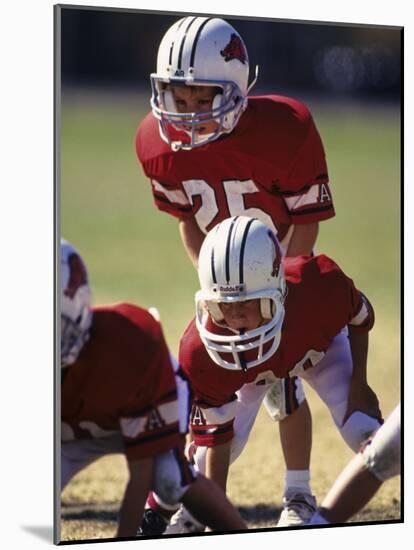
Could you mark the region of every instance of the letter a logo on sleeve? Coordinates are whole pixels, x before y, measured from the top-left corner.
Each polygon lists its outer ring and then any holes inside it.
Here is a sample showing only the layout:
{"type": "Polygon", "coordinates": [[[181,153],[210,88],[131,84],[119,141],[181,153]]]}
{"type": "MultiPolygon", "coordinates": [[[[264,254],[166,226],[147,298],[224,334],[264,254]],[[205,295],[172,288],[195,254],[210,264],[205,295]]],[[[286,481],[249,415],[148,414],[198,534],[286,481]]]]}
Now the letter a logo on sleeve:
{"type": "Polygon", "coordinates": [[[152,409],[149,414],[147,418],[146,426],[145,427],[145,431],[150,431],[158,429],[163,427],[167,424],[166,423],[161,416],[157,409],[152,409]]]}
{"type": "Polygon", "coordinates": [[[330,202],[332,201],[330,193],[326,185],[322,183],[322,184],[319,185],[319,195],[318,200],[320,203],[325,202],[330,202]]]}
{"type": "Polygon", "coordinates": [[[194,406],[192,411],[191,418],[191,424],[194,425],[206,425],[206,420],[200,408],[201,407],[194,406]]]}

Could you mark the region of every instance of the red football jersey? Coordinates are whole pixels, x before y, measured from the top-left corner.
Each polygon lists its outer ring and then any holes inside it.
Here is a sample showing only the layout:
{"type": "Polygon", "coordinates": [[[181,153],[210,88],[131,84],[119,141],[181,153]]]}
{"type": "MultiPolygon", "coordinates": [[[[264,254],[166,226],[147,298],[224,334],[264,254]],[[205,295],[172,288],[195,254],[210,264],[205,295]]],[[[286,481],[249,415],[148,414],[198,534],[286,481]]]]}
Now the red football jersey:
{"type": "Polygon", "coordinates": [[[302,224],[331,218],[334,213],[323,146],[319,135],[308,109],[301,103],[290,98],[278,96],[249,97],[248,106],[234,131],[212,142],[188,151],[181,150],[174,152],[160,137],[157,119],[150,112],[138,128],[136,139],[136,153],[145,173],[151,180],[154,199],[157,208],[181,219],[194,216],[201,230],[206,233],[215,225],[228,217],[242,214],[257,218],[278,231],[279,241],[283,240],[291,224],[302,224]]]}
{"type": "Polygon", "coordinates": [[[124,303],[93,308],[93,320],[90,339],[85,345],[77,361],[62,371],[61,401],[62,440],[104,437],[121,430],[124,439],[127,458],[138,458],[155,455],[183,445],[183,437],[179,432],[179,408],[174,374],[167,346],[160,325],[148,311],[133,305],[124,303]]]}
{"type": "MultiPolygon", "coordinates": [[[[275,354],[265,362],[244,372],[225,369],[216,364],[209,356],[201,340],[194,319],[189,325],[181,340],[179,357],[181,366],[189,378],[194,394],[196,405],[202,408],[221,408],[220,414],[210,414],[209,429],[204,433],[198,429],[194,439],[200,442],[208,440],[207,446],[221,443],[231,438],[233,433],[232,428],[235,394],[244,384],[270,382],[276,377],[283,378],[295,376],[319,362],[334,338],[346,324],[358,325],[363,330],[370,330],[374,321],[374,313],[368,301],[334,262],[324,255],[314,257],[304,256],[293,258],[285,258],[284,263],[288,291],[285,303],[285,316],[280,344],[275,354]]],[[[197,426],[199,421],[193,417],[192,422],[193,426],[197,426]]]]}

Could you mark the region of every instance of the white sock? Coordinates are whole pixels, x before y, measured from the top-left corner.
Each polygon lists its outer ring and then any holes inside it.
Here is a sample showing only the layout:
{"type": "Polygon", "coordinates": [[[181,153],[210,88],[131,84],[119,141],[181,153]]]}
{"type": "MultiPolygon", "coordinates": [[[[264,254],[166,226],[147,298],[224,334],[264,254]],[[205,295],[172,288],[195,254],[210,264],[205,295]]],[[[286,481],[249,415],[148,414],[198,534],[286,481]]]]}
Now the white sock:
{"type": "Polygon", "coordinates": [[[310,470],[287,470],[285,474],[285,487],[284,494],[293,490],[300,490],[300,492],[307,493],[311,494],[310,479],[310,470]]]}

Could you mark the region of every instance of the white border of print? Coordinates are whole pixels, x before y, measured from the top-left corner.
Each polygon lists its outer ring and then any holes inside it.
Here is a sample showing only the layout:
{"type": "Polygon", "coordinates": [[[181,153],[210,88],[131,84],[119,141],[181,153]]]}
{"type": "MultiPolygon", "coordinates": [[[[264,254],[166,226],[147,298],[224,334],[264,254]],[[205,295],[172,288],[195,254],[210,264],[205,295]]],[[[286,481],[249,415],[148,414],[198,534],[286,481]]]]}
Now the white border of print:
{"type": "MultiPolygon", "coordinates": [[[[1,264],[2,390],[2,479],[0,501],[2,505],[2,544],[9,549],[50,545],[52,540],[53,496],[53,159],[53,2],[49,0],[22,0],[3,4],[0,34],[2,58],[1,115],[1,142],[3,151],[0,177],[2,184],[1,210],[2,260],[1,264]]],[[[338,3],[325,1],[276,3],[260,0],[250,3],[214,0],[202,5],[186,0],[175,0],[173,10],[188,11],[208,9],[209,13],[321,21],[395,25],[405,27],[405,98],[413,98],[413,19],[409,14],[409,3],[404,0],[365,2],[353,0],[338,3]]],[[[361,546],[366,539],[375,540],[375,548],[388,548],[413,533],[413,474],[406,459],[405,490],[405,524],[266,533],[232,536],[231,545],[259,544],[263,549],[295,545],[322,550],[340,542],[340,547],[361,546]]],[[[413,204],[413,132],[412,103],[405,102],[405,146],[406,154],[405,177],[405,204],[413,204]]],[[[171,11],[171,2],[166,0],[114,1],[72,1],[66,4],[171,11]]],[[[413,304],[412,288],[408,284],[405,292],[406,328],[406,362],[405,389],[414,387],[411,361],[413,321],[409,306],[413,304]]],[[[192,539],[166,539],[138,543],[149,549],[167,545],[173,550],[194,544],[192,539]]],[[[412,255],[407,249],[405,281],[412,280],[412,255]]],[[[406,398],[406,427],[413,416],[413,399],[406,398]]],[[[405,241],[410,242],[413,215],[407,215],[405,241]]],[[[230,543],[229,537],[216,536],[213,544],[223,548],[230,543]]],[[[212,538],[197,538],[197,548],[211,547],[212,538]]],[[[405,439],[406,456],[412,449],[412,439],[408,435],[405,439]]],[[[108,543],[95,543],[92,548],[109,550],[108,543]]],[[[130,545],[136,542],[112,543],[130,545]]]]}

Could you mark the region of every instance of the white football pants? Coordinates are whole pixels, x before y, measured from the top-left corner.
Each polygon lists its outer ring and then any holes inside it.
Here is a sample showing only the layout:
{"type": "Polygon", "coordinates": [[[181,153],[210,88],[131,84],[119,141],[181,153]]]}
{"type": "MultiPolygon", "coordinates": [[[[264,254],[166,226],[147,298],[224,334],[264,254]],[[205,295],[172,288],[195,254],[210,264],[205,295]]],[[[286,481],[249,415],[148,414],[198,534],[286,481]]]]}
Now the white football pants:
{"type": "MultiPolygon", "coordinates": [[[[359,449],[361,444],[374,432],[380,427],[380,423],[375,419],[362,413],[354,413],[343,426],[342,423],[346,410],[352,372],[352,361],[347,328],[344,328],[334,339],[324,356],[317,365],[296,375],[305,380],[316,392],[329,409],[334,422],[348,446],[356,453],[359,449]]],[[[264,398],[264,403],[271,417],[275,419],[274,410],[278,408],[278,404],[273,398],[281,393],[275,392],[268,386],[258,386],[254,384],[247,384],[237,392],[239,401],[234,423],[234,436],[231,448],[231,463],[235,460],[241,453],[246,444],[261,404],[264,398]],[[268,399],[271,394],[272,399],[268,399]]],[[[205,473],[205,465],[206,447],[198,447],[194,456],[195,463],[200,472],[205,473]]],[[[298,403],[304,399],[302,387],[298,384],[298,403]]],[[[282,415],[277,419],[283,419],[282,415]]]]}

